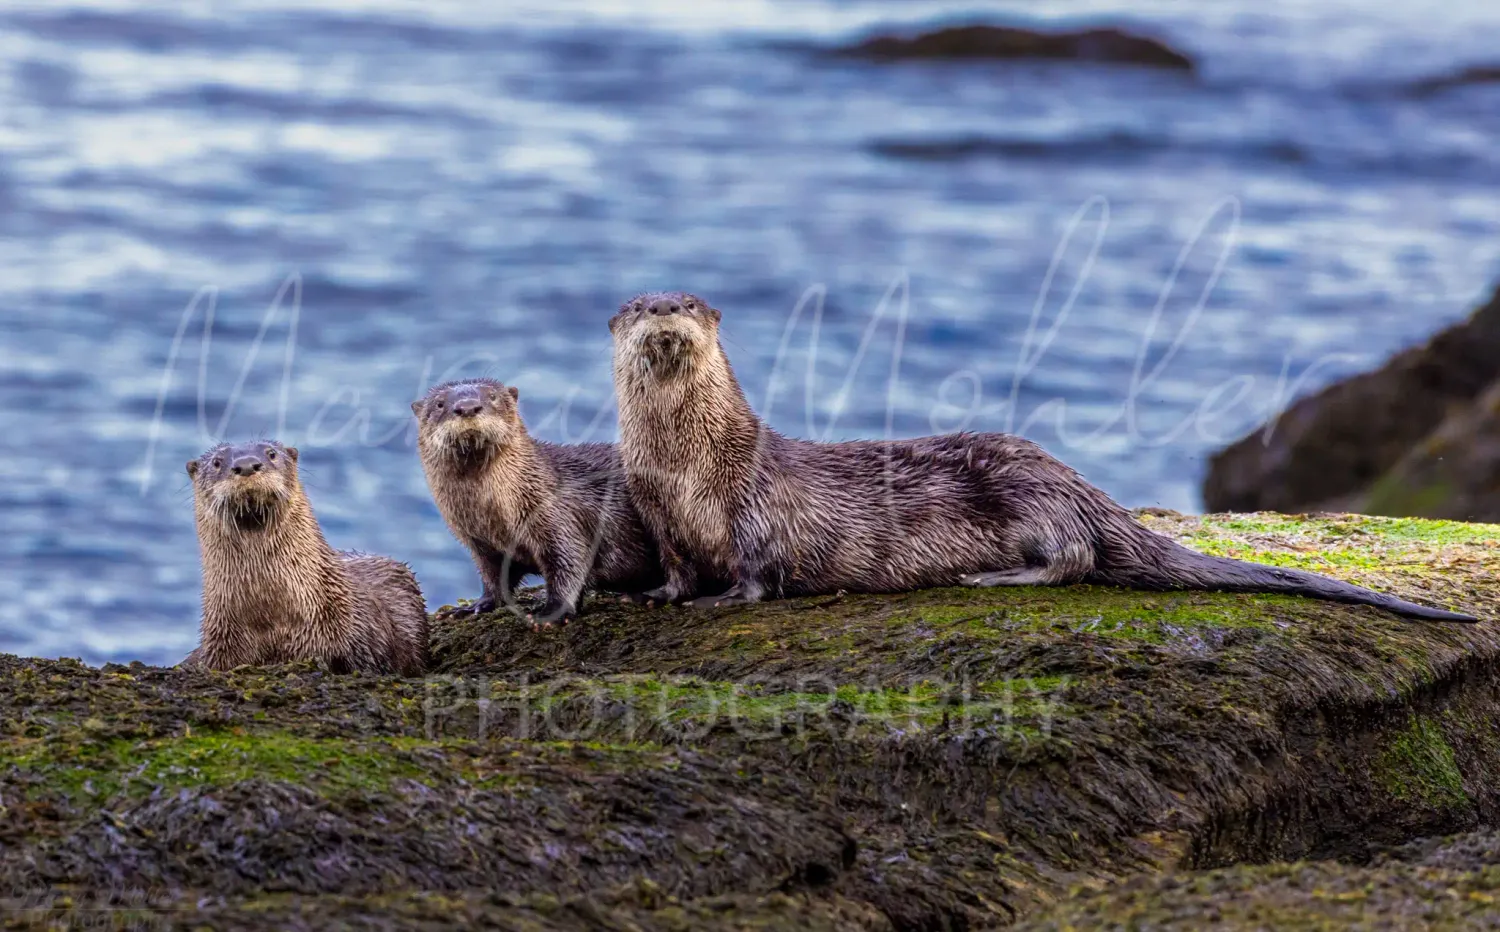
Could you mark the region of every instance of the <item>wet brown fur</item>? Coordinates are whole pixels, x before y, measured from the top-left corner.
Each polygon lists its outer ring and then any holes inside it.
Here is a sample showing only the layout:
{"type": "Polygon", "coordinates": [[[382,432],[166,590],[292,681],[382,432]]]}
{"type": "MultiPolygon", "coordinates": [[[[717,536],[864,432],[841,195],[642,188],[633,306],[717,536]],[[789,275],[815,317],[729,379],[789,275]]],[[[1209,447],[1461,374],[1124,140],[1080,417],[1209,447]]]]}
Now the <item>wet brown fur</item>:
{"type": "Polygon", "coordinates": [[[617,449],[612,443],[557,445],[532,439],[518,413],[516,390],[490,379],[472,379],[438,385],[412,407],[419,424],[418,447],[426,478],[440,512],[458,540],[470,549],[484,584],[483,596],[469,610],[483,613],[504,604],[514,607],[513,590],[525,574],[540,573],[547,584],[547,602],[535,619],[543,623],[574,618],[586,587],[632,592],[661,583],[659,556],[628,496],[617,449]]]}
{"type": "Polygon", "coordinates": [[[383,556],[333,550],[326,542],[298,477],[296,449],[267,441],[215,447],[186,465],[193,482],[196,520],[203,565],[202,643],[183,663],[217,669],[305,660],[324,661],[334,672],[361,671],[415,676],[425,671],[427,647],[427,612],[418,584],[409,566],[383,556]],[[259,462],[261,469],[251,475],[236,475],[233,468],[259,462]]]}
{"type": "Polygon", "coordinates": [[[1122,507],[1031,441],[999,433],[956,434],[903,440],[818,443],[785,437],[764,425],[750,407],[717,338],[720,313],[692,294],[645,294],[625,304],[609,324],[614,337],[614,374],[620,413],[621,452],[632,498],[661,549],[667,584],[645,595],[655,601],[684,601],[700,593],[713,579],[730,582],[730,591],[698,599],[704,605],[747,603],[766,597],[832,593],[837,591],[892,592],[932,586],[1097,583],[1138,588],[1278,592],[1384,607],[1410,617],[1471,621],[1468,616],[1428,608],[1308,572],[1269,567],[1199,554],[1143,527],[1122,507]]]}

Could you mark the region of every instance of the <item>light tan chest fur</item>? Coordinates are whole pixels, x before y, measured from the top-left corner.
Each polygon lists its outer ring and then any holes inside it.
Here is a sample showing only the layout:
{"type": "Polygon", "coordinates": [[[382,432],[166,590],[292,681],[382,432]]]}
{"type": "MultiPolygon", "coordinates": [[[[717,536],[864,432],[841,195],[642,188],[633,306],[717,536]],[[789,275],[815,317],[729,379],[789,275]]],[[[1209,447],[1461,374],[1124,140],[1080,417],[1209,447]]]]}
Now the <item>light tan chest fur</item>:
{"type": "Polygon", "coordinates": [[[204,548],[204,642],[231,645],[240,662],[264,663],[285,660],[291,646],[338,639],[349,623],[347,593],[337,594],[330,591],[327,557],[311,548],[293,548],[271,535],[239,535],[220,539],[214,546],[204,548]]]}
{"type": "Polygon", "coordinates": [[[711,422],[696,411],[691,398],[679,397],[680,389],[667,389],[648,403],[638,403],[621,413],[622,453],[633,480],[651,486],[657,503],[668,512],[671,535],[680,546],[717,560],[726,559],[730,548],[733,505],[736,490],[729,487],[716,468],[711,452],[719,442],[711,422]]]}
{"type": "Polygon", "coordinates": [[[500,551],[533,550],[536,544],[534,526],[537,516],[549,506],[551,496],[508,479],[504,464],[498,464],[485,472],[471,477],[445,477],[429,483],[440,511],[456,536],[480,541],[500,551]]]}

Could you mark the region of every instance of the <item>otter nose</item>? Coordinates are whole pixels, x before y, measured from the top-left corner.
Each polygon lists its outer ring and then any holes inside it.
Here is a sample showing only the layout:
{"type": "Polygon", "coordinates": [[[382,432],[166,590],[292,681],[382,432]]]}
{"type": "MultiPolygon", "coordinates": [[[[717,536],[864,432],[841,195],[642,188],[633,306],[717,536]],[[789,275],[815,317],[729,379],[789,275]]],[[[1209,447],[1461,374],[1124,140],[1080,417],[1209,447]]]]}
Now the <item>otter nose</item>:
{"type": "Polygon", "coordinates": [[[236,459],[231,466],[232,473],[238,476],[246,476],[251,475],[260,471],[264,468],[264,464],[258,457],[247,456],[236,459]]]}
{"type": "Polygon", "coordinates": [[[453,406],[453,410],[455,414],[461,417],[472,417],[476,416],[480,413],[482,406],[478,399],[465,399],[454,402],[453,406]]]}
{"type": "Polygon", "coordinates": [[[671,298],[659,298],[652,303],[648,309],[650,314],[654,316],[668,316],[680,312],[682,308],[681,304],[677,301],[671,298]]]}

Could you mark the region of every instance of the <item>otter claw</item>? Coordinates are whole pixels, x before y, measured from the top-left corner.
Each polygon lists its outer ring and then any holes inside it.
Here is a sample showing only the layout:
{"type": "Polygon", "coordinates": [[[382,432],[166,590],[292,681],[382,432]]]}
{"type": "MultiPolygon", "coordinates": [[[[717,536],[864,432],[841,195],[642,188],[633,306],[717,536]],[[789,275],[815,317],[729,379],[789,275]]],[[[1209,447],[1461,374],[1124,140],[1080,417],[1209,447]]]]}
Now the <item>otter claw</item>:
{"type": "Polygon", "coordinates": [[[569,621],[575,620],[577,616],[576,609],[571,608],[544,606],[539,613],[527,613],[526,619],[534,630],[550,629],[555,624],[560,627],[566,626],[569,621]]]}

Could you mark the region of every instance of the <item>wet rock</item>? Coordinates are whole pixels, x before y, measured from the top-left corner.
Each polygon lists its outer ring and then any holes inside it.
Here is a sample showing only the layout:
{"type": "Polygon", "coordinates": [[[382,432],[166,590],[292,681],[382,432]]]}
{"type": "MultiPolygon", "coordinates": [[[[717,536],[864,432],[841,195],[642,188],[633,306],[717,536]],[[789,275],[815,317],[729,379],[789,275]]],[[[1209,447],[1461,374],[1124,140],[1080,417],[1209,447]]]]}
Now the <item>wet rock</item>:
{"type": "Polygon", "coordinates": [[[1357,507],[1364,495],[1445,420],[1465,410],[1500,377],[1500,295],[1500,290],[1468,319],[1440,333],[1424,345],[1400,353],[1376,371],[1352,377],[1296,402],[1277,418],[1212,457],[1204,485],[1204,501],[1211,510],[1246,511],[1270,510],[1292,512],[1357,507]]]}
{"type": "MultiPolygon", "coordinates": [[[[574,625],[542,632],[507,614],[435,620],[434,675],[424,679],[328,674],[309,664],[214,673],[0,657],[0,918],[17,925],[81,924],[103,907],[166,928],[442,928],[470,924],[506,929],[979,929],[1042,914],[1075,889],[1104,890],[1133,875],[1189,872],[1250,861],[1367,857],[1422,836],[1471,830],[1500,816],[1499,628],[1409,623],[1376,609],[1270,596],[1139,592],[1082,586],[797,599],[746,608],[645,610],[599,598],[574,625]]],[[[1139,519],[1199,550],[1325,572],[1411,598],[1500,619],[1500,527],[1419,520],[1264,515],[1191,518],[1158,510],[1139,519]]]]}
{"type": "Polygon", "coordinates": [[[1006,60],[1029,59],[1071,60],[1187,71],[1196,67],[1190,57],[1158,40],[1114,28],[1097,28],[1078,31],[1046,32],[1022,28],[987,25],[969,25],[944,28],[911,36],[881,35],[869,37],[852,46],[839,50],[838,54],[878,61],[927,60],[1006,60]]]}

